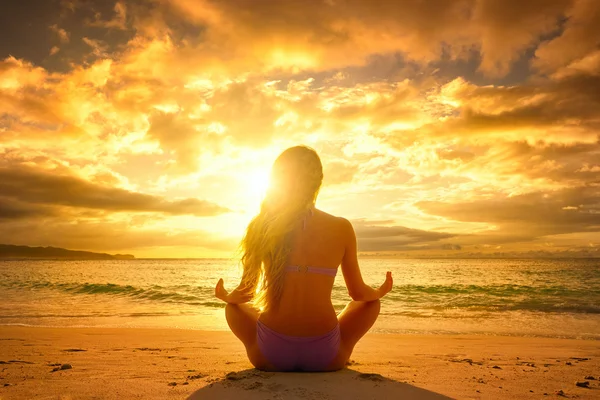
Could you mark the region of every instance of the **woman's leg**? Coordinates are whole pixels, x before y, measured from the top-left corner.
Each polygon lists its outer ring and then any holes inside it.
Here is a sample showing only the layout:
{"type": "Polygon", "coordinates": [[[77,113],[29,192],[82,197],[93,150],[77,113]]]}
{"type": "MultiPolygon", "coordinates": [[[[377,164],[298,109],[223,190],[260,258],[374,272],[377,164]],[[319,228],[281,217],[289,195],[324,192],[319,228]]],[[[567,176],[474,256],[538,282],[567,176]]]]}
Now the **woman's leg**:
{"type": "Polygon", "coordinates": [[[351,301],[338,316],[341,337],[340,348],[338,355],[332,364],[332,369],[340,369],[344,367],[349,359],[356,344],[367,332],[374,324],[380,312],[380,300],[368,302],[351,301]]]}
{"type": "Polygon", "coordinates": [[[245,346],[249,360],[253,366],[259,369],[265,369],[269,367],[260,350],[257,344],[257,336],[256,332],[257,322],[259,315],[258,310],[246,304],[241,304],[237,305],[231,304],[227,304],[225,310],[227,322],[231,330],[234,334],[245,346]]]}

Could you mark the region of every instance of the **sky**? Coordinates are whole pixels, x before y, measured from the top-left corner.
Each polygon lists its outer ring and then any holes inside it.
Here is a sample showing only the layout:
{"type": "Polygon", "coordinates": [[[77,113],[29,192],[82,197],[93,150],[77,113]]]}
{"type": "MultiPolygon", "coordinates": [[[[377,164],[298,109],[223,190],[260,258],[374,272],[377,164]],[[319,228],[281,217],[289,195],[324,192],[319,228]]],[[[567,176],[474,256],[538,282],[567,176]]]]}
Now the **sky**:
{"type": "Polygon", "coordinates": [[[233,257],[248,221],[257,213],[272,162],[283,149],[300,143],[315,148],[323,161],[325,178],[316,207],[353,221],[361,255],[404,257],[600,257],[600,1],[592,0],[406,0],[402,1],[316,0],[289,1],[197,0],[19,0],[0,4],[0,243],[134,254],[138,257],[233,257]]]}

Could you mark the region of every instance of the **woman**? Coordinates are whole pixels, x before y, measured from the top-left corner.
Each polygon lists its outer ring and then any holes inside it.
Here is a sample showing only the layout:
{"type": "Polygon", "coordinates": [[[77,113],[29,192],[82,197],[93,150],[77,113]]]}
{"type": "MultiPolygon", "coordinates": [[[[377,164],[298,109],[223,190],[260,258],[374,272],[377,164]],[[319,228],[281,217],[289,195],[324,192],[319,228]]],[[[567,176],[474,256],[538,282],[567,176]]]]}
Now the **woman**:
{"type": "Polygon", "coordinates": [[[287,149],[276,160],[271,171],[271,184],[261,205],[260,212],[250,223],[242,243],[243,254],[242,258],[243,274],[239,286],[231,292],[225,291],[222,278],[218,281],[215,291],[216,297],[226,302],[226,318],[231,330],[245,345],[250,362],[258,369],[274,371],[329,371],[341,369],[345,366],[357,342],[372,326],[379,314],[381,298],[392,289],[392,274],[388,272],[384,283],[377,290],[364,283],[357,260],[357,250],[355,233],[349,221],[315,209],[315,203],[323,177],[321,161],[315,151],[307,147],[298,146],[287,149]],[[354,300],[337,316],[330,298],[337,269],[340,264],[349,295],[354,300]]]}

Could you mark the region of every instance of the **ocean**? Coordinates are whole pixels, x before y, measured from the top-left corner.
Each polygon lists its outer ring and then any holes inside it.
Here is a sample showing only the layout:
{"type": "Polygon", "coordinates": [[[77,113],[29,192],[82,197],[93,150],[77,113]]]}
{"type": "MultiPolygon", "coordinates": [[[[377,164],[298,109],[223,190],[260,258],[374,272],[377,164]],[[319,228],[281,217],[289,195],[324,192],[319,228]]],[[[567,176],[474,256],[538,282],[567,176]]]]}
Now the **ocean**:
{"type": "MultiPolygon", "coordinates": [[[[388,269],[394,274],[394,289],[382,301],[382,312],[372,331],[382,333],[463,334],[530,336],[600,339],[600,259],[543,260],[525,259],[500,260],[496,259],[364,259],[359,261],[365,281],[374,286],[381,284],[388,269]]],[[[68,327],[138,327],[222,330],[227,328],[223,310],[224,304],[213,297],[214,287],[219,277],[225,278],[226,288],[231,289],[239,282],[240,270],[236,261],[219,259],[140,259],[136,260],[82,261],[44,260],[0,260],[0,325],[18,325],[68,327]]],[[[349,300],[341,272],[336,277],[332,298],[335,308],[340,311],[349,300]]]]}

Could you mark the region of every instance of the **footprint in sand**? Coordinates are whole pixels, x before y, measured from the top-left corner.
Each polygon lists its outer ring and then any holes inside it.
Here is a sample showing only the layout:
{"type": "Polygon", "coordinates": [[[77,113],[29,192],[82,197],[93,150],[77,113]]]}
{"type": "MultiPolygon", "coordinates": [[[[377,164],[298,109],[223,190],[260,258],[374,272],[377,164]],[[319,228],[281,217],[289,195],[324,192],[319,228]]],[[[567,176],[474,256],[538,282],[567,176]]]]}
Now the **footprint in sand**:
{"type": "Polygon", "coordinates": [[[357,376],[357,378],[373,381],[384,381],[385,379],[382,375],[375,373],[359,373],[357,376]]]}

